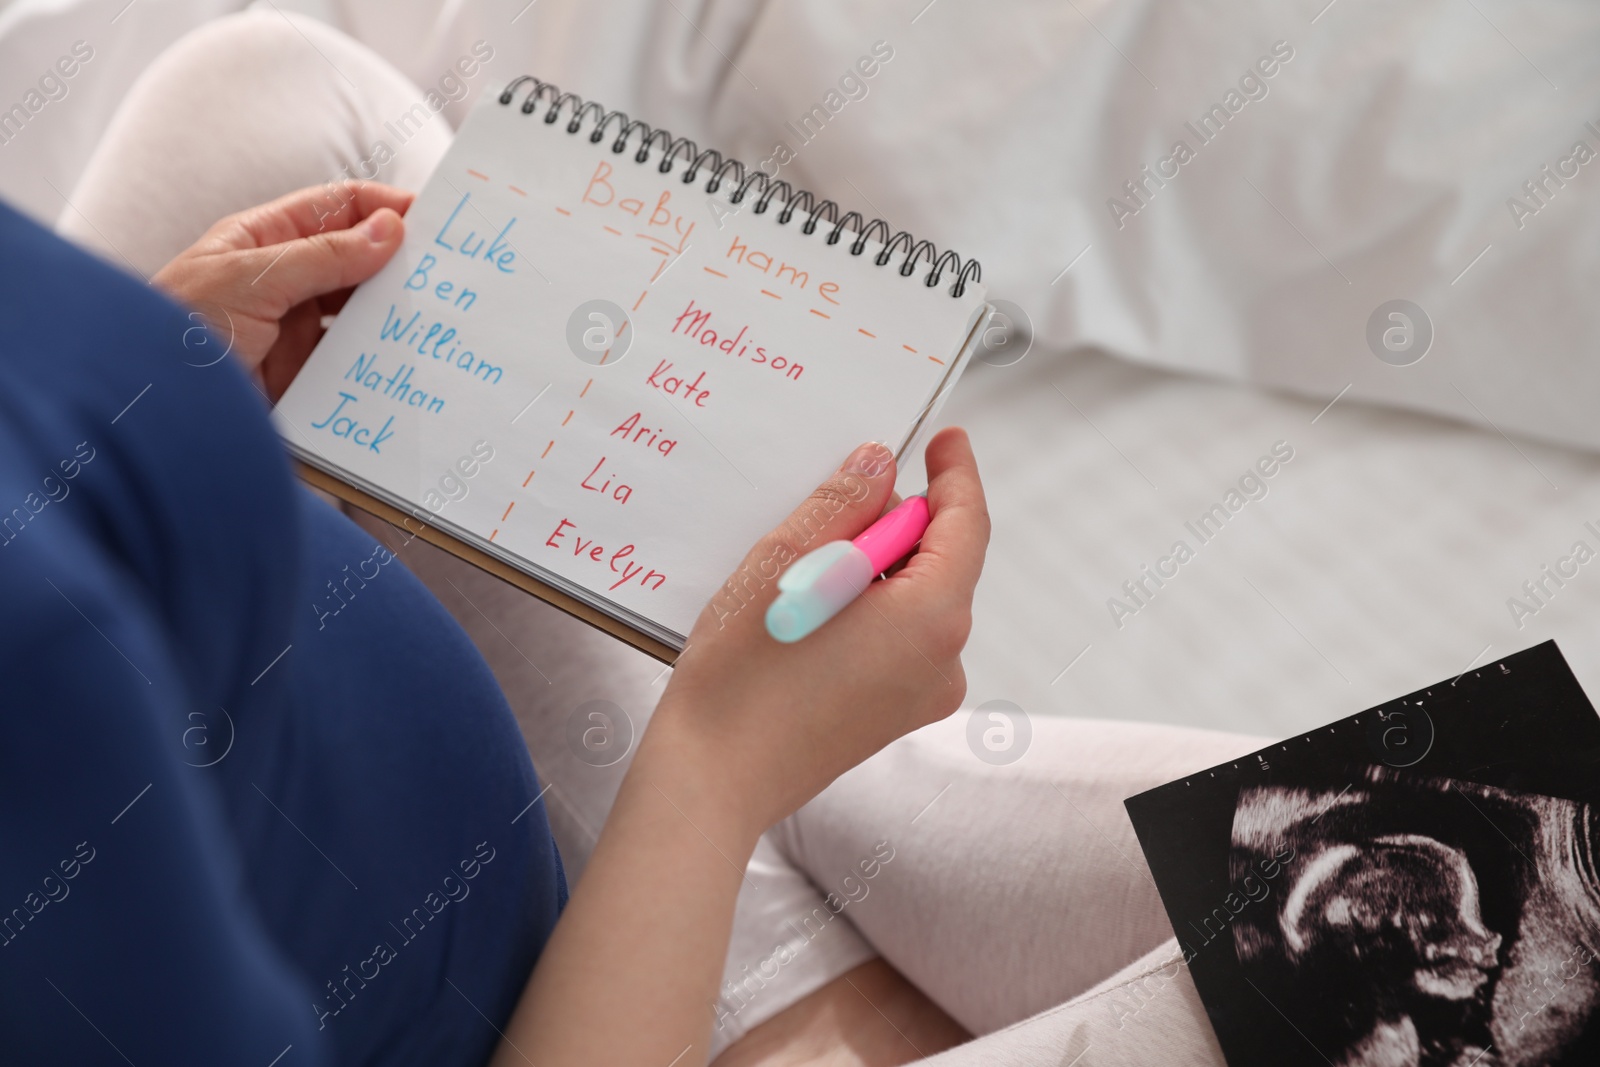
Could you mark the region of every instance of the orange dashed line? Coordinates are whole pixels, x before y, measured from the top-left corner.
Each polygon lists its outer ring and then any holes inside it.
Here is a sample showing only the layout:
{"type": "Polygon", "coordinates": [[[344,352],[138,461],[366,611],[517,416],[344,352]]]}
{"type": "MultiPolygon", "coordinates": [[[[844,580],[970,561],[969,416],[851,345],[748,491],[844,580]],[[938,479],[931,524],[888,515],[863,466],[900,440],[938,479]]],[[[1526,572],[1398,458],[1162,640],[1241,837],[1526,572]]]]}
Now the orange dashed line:
{"type": "Polygon", "coordinates": [[[727,279],[728,275],[709,267],[703,267],[703,270],[706,272],[722,278],[727,279]]]}
{"type": "Polygon", "coordinates": [[[902,347],[905,350],[914,354],[915,354],[919,351],[911,346],[903,344],[902,347]]]}
{"type": "Polygon", "coordinates": [[[560,207],[556,207],[555,210],[559,213],[569,217],[573,214],[570,210],[560,207]]]}
{"type": "Polygon", "coordinates": [[[553,447],[553,440],[548,443],[546,448],[541,455],[541,459],[546,458],[553,447]]]}
{"type": "Polygon", "coordinates": [[[467,169],[468,174],[481,180],[488,181],[488,176],[475,170],[467,169]]]}
{"type": "Polygon", "coordinates": [[[637,310],[642,303],[648,293],[648,289],[640,293],[641,294],[631,310],[637,310]]]}
{"type": "Polygon", "coordinates": [[[527,193],[523,190],[513,185],[506,186],[512,191],[520,196],[526,197],[527,193]]]}
{"type": "Polygon", "coordinates": [[[776,299],[782,299],[782,297],[777,294],[761,288],[760,293],[776,299]]]}
{"type": "Polygon", "coordinates": [[[524,488],[527,486],[536,472],[531,469],[529,474],[522,484],[524,488]]]}
{"type": "Polygon", "coordinates": [[[602,226],[606,231],[615,235],[621,236],[622,232],[619,230],[609,226],[602,226]]]}
{"type": "Polygon", "coordinates": [[[573,410],[569,410],[568,414],[564,419],[561,425],[566,426],[572,417],[575,412],[573,410]]]}
{"type": "Polygon", "coordinates": [[[515,501],[511,501],[502,516],[502,521],[505,521],[513,507],[514,507],[515,501]]]}
{"type": "Polygon", "coordinates": [[[603,352],[599,365],[605,365],[608,360],[611,349],[609,348],[603,352]]]}
{"type": "Polygon", "coordinates": [[[588,380],[580,393],[580,399],[584,397],[592,385],[593,380],[592,378],[588,380]]]}
{"type": "Polygon", "coordinates": [[[858,328],[858,332],[870,338],[876,339],[876,335],[868,331],[863,328],[858,328]]]}
{"type": "Polygon", "coordinates": [[[623,332],[625,332],[629,325],[629,321],[625,320],[622,325],[617,331],[617,337],[620,337],[623,332]]]}
{"type": "Polygon", "coordinates": [[[925,357],[926,358],[940,365],[944,365],[944,361],[932,356],[925,357]]]}
{"type": "Polygon", "coordinates": [[[498,531],[497,527],[491,534],[489,540],[494,541],[498,531]]]}
{"type": "Polygon", "coordinates": [[[814,308],[813,309],[809,309],[811,314],[827,319],[831,319],[831,315],[814,308]]]}

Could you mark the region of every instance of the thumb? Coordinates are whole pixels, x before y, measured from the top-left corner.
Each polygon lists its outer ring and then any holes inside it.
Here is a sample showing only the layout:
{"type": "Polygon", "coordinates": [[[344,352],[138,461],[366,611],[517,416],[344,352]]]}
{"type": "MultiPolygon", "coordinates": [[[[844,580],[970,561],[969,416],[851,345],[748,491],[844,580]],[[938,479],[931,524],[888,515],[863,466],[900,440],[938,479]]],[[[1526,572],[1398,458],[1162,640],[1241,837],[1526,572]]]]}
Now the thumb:
{"type": "MultiPolygon", "coordinates": [[[[758,602],[764,606],[775,594],[777,577],[794,559],[831,541],[855,537],[880,516],[893,490],[896,468],[893,452],[882,443],[870,442],[859,446],[850,457],[775,529],[755,545],[707,606],[720,627],[746,606],[758,602]]],[[[760,626],[760,611],[749,614],[760,626]]]]}
{"type": "Polygon", "coordinates": [[[373,276],[392,256],[402,241],[404,229],[400,215],[384,206],[350,229],[327,231],[246,252],[248,268],[258,271],[251,284],[273,300],[280,314],[309,299],[355,286],[373,276]]]}

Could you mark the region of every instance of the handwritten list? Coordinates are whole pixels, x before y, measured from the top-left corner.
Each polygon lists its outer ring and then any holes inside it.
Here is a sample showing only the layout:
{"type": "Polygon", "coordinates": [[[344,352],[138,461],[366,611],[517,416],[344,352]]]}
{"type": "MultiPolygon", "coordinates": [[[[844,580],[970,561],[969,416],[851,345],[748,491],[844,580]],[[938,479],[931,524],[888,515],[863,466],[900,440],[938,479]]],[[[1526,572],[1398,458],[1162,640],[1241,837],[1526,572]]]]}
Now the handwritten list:
{"type": "Polygon", "coordinates": [[[980,285],[953,299],[948,285],[925,287],[926,259],[909,279],[897,271],[905,253],[878,267],[874,241],[852,255],[853,230],[830,246],[826,219],[806,236],[804,212],[779,225],[780,201],[761,214],[729,202],[732,182],[709,194],[707,169],[685,184],[686,160],[662,173],[658,147],[646,164],[587,138],[487,96],[481,100],[410,211],[404,245],[385,269],[354,294],[277,408],[279,430],[296,454],[674,645],[753,542],[781,519],[861,441],[879,440],[901,447],[953,373],[985,304],[980,285]]]}

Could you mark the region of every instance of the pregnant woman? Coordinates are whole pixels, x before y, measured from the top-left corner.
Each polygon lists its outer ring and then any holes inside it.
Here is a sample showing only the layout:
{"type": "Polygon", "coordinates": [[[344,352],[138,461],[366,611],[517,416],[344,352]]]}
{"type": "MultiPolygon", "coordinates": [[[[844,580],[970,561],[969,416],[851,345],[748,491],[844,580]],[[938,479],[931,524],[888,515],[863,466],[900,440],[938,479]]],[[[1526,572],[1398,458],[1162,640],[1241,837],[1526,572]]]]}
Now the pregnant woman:
{"type": "MultiPolygon", "coordinates": [[[[1119,802],[1125,795],[1257,747],[1255,740],[1162,728],[1040,720],[1025,760],[999,767],[975,758],[953,713],[965,693],[960,658],[989,520],[973,455],[961,431],[937,434],[925,452],[932,525],[913,561],[804,643],[776,645],[749,611],[724,626],[704,616],[657,703],[654,668],[555,620],[538,605],[375,524],[365,531],[294,483],[266,416],[345,297],[399,247],[407,206],[450,136],[439,119],[371,167],[373,144],[421,95],[379,59],[318,23],[265,13],[220,20],[176,45],[138,82],[64,212],[62,230],[109,260],[99,263],[1,207],[0,596],[9,620],[1,654],[8,697],[0,782],[0,1012],[9,1051],[23,1062],[459,1063],[676,1065],[694,1063],[1221,1064],[1119,802]],[[631,760],[600,770],[574,758],[563,739],[572,706],[622,686],[654,711],[631,760]],[[315,609],[330,582],[361,565],[376,576],[336,615],[315,609]],[[463,618],[486,621],[491,668],[413,570],[463,618]]],[[[823,535],[852,537],[890,502],[896,470],[881,446],[863,445],[817,493],[852,499],[823,535]]],[[[783,525],[751,551],[762,559],[794,531],[783,525]]]]}

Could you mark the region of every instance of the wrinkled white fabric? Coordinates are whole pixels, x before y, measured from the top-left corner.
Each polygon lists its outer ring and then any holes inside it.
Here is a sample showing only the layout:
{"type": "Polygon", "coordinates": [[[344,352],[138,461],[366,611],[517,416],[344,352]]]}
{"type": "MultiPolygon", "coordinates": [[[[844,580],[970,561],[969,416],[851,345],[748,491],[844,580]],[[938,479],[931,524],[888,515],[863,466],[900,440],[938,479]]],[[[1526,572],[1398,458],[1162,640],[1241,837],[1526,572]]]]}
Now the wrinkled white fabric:
{"type": "Polygon", "coordinates": [[[1589,448],[1600,446],[1600,363],[1588,357],[1600,216],[1600,169],[1574,160],[1577,141],[1600,156],[1600,8],[1575,0],[1528,6],[1505,2],[1311,5],[1308,11],[1255,0],[1199,5],[1140,0],[867,6],[840,0],[798,5],[739,0],[668,4],[501,0],[446,4],[408,0],[399,20],[389,0],[340,0],[333,17],[422,82],[475,38],[494,43],[506,74],[531,73],[756,165],[783,143],[794,156],[778,176],[981,261],[993,295],[1017,303],[1052,350],[1092,345],[1135,360],[1279,386],[1313,397],[1379,400],[1589,448]],[[1380,305],[1399,297],[1419,304],[1433,323],[1432,352],[1409,368],[1380,363],[1366,345],[1367,320],[1380,305]],[[839,82],[881,40],[894,54],[854,100],[839,82]],[[820,136],[803,142],[790,127],[819,105],[832,112],[820,136]],[[1224,108],[1219,132],[1195,129],[1214,105],[1224,108]],[[1194,158],[1161,167],[1181,139],[1194,158]]]}

